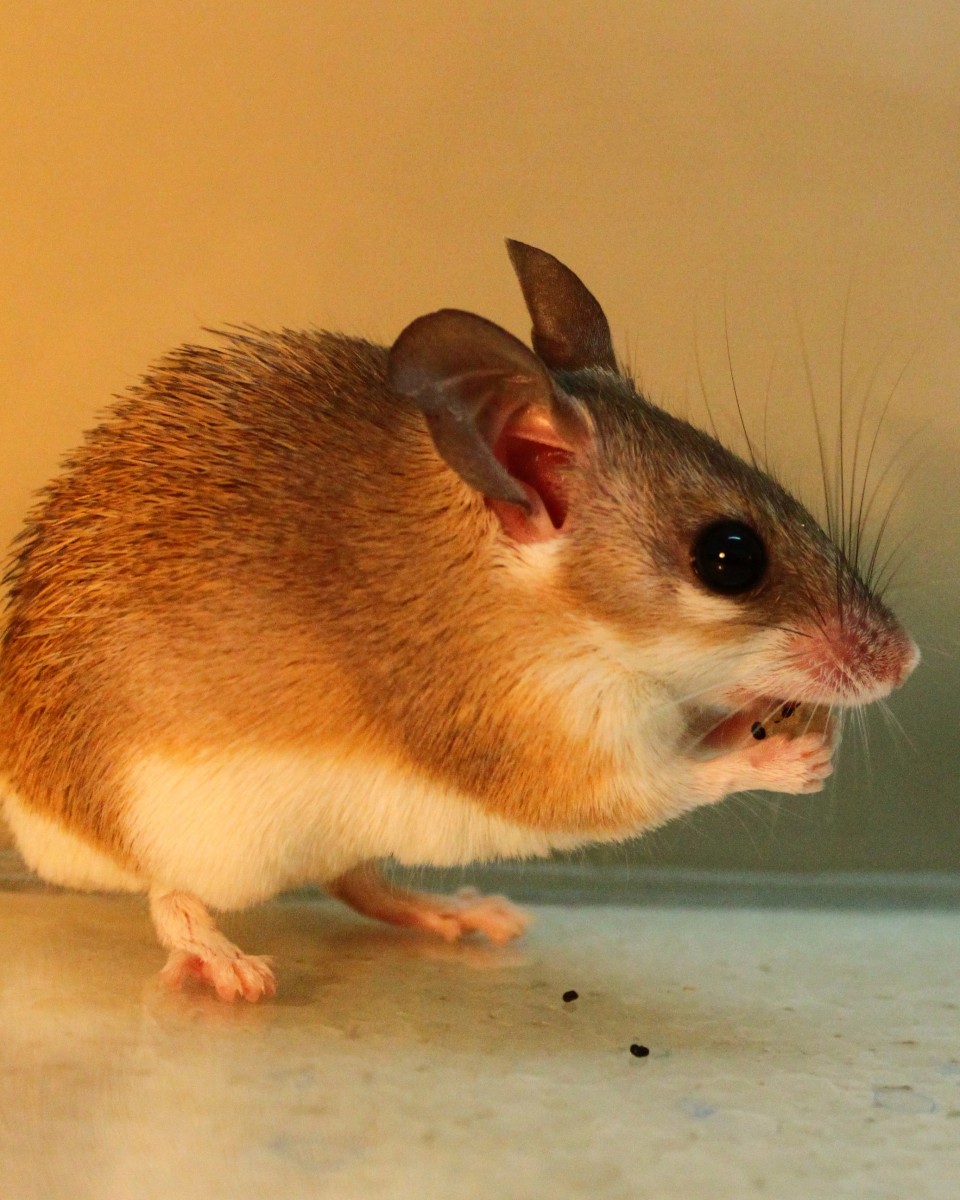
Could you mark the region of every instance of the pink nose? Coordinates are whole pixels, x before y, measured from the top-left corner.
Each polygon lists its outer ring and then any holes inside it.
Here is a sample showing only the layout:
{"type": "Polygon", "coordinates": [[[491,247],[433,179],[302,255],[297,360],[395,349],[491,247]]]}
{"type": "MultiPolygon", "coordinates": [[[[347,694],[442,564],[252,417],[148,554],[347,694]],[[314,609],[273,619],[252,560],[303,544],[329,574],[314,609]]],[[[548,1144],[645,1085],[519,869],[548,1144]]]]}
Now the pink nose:
{"type": "Polygon", "coordinates": [[[904,683],[919,662],[919,651],[913,639],[904,630],[891,630],[881,633],[866,626],[847,631],[846,638],[842,633],[837,643],[847,651],[849,664],[856,670],[858,666],[865,676],[870,675],[878,682],[887,683],[892,690],[904,683]]]}
{"type": "Polygon", "coordinates": [[[901,664],[899,677],[897,679],[897,686],[902,685],[913,672],[919,663],[921,657],[919,649],[916,643],[909,635],[905,635],[904,653],[901,664]]]}
{"type": "Polygon", "coordinates": [[[859,702],[880,698],[902,684],[915,668],[919,660],[919,650],[907,633],[898,627],[878,623],[868,614],[847,613],[843,622],[836,619],[825,624],[812,642],[808,641],[804,653],[811,674],[827,687],[859,702]]]}

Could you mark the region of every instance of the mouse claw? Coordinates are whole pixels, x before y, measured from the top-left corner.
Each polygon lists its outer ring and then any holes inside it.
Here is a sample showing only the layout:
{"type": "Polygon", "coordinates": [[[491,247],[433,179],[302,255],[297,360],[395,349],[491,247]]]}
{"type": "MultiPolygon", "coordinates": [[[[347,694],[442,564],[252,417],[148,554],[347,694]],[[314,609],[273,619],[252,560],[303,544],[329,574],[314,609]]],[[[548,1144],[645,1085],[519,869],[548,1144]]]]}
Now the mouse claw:
{"type": "Polygon", "coordinates": [[[159,976],[163,985],[172,990],[180,990],[191,977],[212,987],[221,1000],[231,1003],[240,998],[253,1002],[276,995],[277,983],[268,958],[264,956],[248,956],[237,950],[235,957],[219,956],[204,959],[188,951],[173,950],[159,976]]]}

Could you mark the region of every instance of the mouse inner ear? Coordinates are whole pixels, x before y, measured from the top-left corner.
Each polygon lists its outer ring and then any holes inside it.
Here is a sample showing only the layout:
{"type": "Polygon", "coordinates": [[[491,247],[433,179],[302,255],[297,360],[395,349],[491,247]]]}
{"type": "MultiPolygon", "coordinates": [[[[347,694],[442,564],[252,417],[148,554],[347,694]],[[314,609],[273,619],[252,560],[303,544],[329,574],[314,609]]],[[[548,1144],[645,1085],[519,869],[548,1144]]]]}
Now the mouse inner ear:
{"type": "Polygon", "coordinates": [[[507,239],[507,249],[518,278],[532,322],[532,344],[537,354],[549,369],[574,371],[587,368],[596,368],[617,371],[617,366],[608,321],[599,303],[575,273],[550,254],[527,244],[507,239]]]}
{"type": "Polygon", "coordinates": [[[556,389],[542,362],[513,335],[481,317],[455,310],[443,310],[417,319],[401,333],[390,352],[386,383],[395,391],[412,399],[424,414],[439,456],[468,484],[484,495],[509,536],[519,542],[543,541],[558,535],[568,518],[567,469],[592,435],[591,421],[579,402],[556,389]]]}

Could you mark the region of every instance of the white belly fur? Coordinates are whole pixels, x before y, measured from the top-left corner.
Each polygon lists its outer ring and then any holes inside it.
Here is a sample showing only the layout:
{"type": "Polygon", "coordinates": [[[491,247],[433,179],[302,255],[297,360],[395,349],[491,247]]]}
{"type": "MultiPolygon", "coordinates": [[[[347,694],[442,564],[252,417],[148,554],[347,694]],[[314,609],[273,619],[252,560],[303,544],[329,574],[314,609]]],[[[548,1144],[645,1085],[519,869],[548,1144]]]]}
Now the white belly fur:
{"type": "Polygon", "coordinates": [[[148,880],[122,868],[110,857],[63,828],[60,824],[24,806],[15,795],[8,792],[4,798],[4,812],[18,847],[27,865],[44,879],[52,883],[88,891],[146,891],[149,885],[148,880]]]}
{"type": "Polygon", "coordinates": [[[486,813],[466,797],[367,760],[306,757],[302,755],[246,751],[186,764],[158,755],[140,758],[129,769],[127,833],[136,858],[152,882],[190,892],[212,907],[230,909],[257,903],[289,887],[330,880],[362,860],[391,857],[405,864],[453,865],[491,859],[545,856],[554,848],[569,848],[587,839],[526,829],[486,813]]]}

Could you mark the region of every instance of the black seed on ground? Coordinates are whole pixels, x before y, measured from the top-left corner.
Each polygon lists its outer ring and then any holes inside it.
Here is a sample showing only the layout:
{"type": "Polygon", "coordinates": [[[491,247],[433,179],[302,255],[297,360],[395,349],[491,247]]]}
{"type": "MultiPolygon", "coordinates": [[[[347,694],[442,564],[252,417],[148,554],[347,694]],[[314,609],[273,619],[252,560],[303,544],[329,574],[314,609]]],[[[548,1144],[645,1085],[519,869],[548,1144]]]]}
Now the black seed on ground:
{"type": "Polygon", "coordinates": [[[649,1047],[635,1043],[630,1045],[630,1054],[636,1057],[641,1058],[649,1056],[650,1052],[649,1047]]]}
{"type": "Polygon", "coordinates": [[[564,992],[562,998],[565,1003],[568,1003],[577,1000],[579,996],[578,992],[574,990],[569,990],[564,992]]]}

